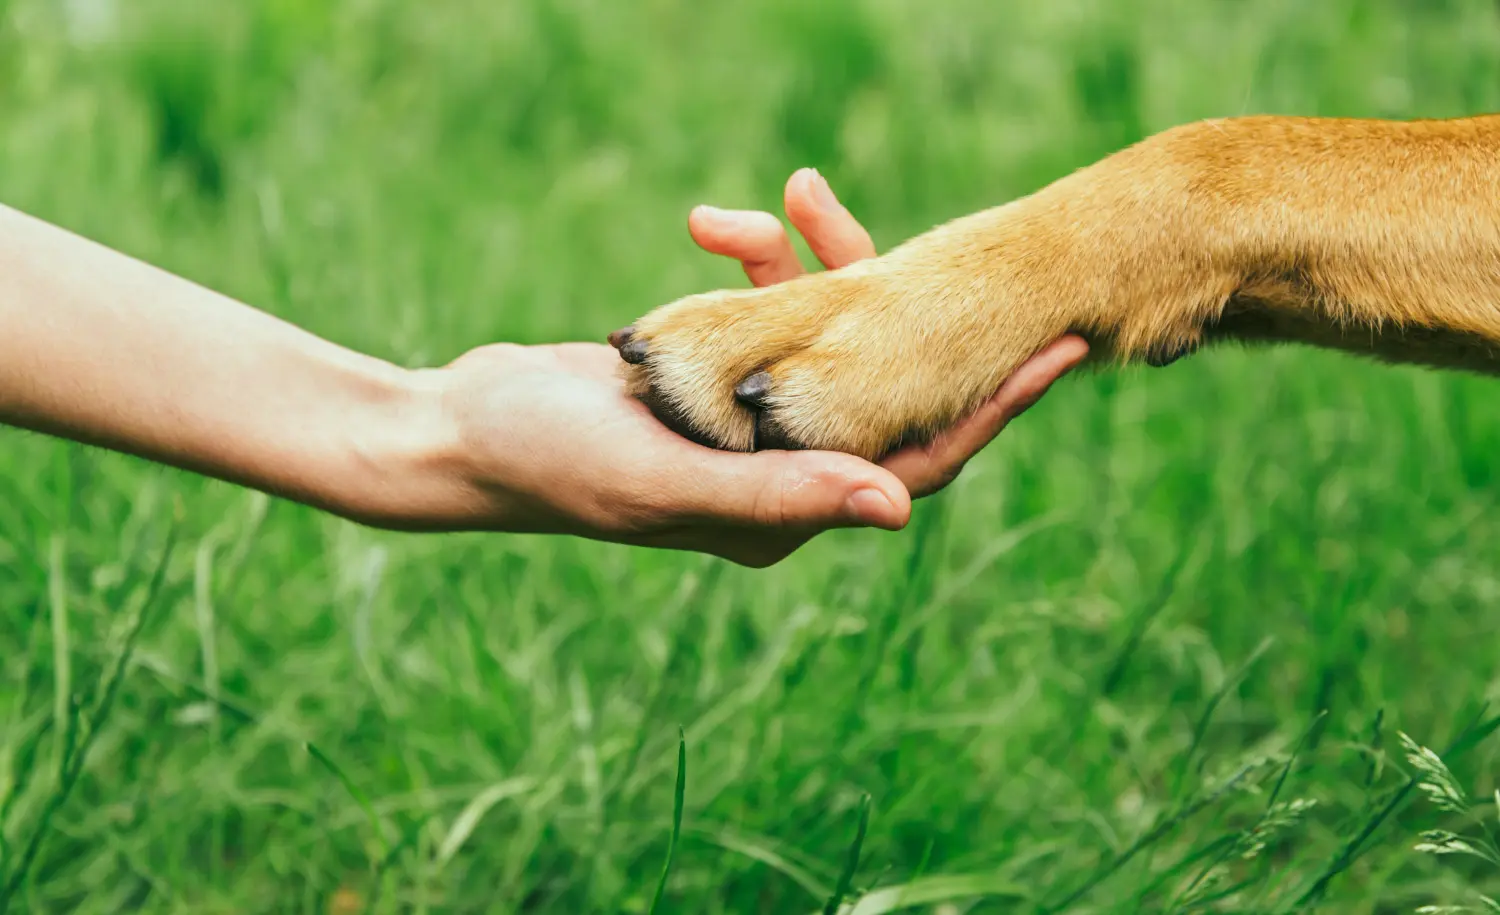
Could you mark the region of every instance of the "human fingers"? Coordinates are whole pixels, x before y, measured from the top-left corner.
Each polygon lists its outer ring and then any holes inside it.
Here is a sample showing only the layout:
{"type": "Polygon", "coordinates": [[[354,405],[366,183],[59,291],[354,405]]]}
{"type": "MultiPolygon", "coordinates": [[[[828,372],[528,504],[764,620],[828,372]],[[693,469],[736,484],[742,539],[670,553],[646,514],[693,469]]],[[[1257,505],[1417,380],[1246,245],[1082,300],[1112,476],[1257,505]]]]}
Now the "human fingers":
{"type": "Polygon", "coordinates": [[[748,278],[757,286],[773,285],[801,275],[804,271],[781,221],[771,214],[761,211],[725,210],[705,205],[694,209],[689,217],[689,231],[696,242],[707,251],[739,260],[748,278]]]}
{"type": "Polygon", "coordinates": [[[670,485],[662,487],[658,518],[765,531],[785,531],[807,534],[842,527],[875,527],[894,531],[904,526],[910,518],[910,496],[901,481],[884,468],[842,453],[809,451],[740,454],[701,450],[693,465],[671,468],[670,485]]]}
{"type": "Polygon", "coordinates": [[[789,219],[802,235],[819,261],[830,270],[877,255],[871,236],[848,210],[840,203],[821,174],[811,168],[804,168],[794,173],[788,181],[784,196],[784,205],[789,219]]]}

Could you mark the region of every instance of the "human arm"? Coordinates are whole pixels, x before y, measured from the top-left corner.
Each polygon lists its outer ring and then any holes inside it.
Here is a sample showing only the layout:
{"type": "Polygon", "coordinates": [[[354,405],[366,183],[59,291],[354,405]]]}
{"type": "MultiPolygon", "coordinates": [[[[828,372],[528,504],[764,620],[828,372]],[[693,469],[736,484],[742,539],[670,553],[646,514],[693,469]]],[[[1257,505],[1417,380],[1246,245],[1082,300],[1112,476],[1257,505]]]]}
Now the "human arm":
{"type": "MultiPolygon", "coordinates": [[[[1014,413],[1081,357],[1080,344],[1066,343],[1016,375],[996,399],[929,449],[895,455],[882,467],[830,452],[727,454],[695,446],[671,434],[622,391],[613,350],[589,344],[481,347],[440,369],[409,370],[345,349],[260,311],[11,209],[0,213],[0,422],[88,442],[284,496],[367,524],[407,530],[494,530],[568,533],[608,540],[711,552],[754,566],[774,562],[821,530],[843,526],[901,527],[909,515],[910,493],[924,494],[942,483],[1014,413]]],[[[767,214],[730,214],[719,221],[698,211],[691,226],[701,245],[747,262],[747,271],[796,269],[779,222],[767,214]]],[[[821,257],[856,260],[869,238],[843,209],[812,212],[806,172],[788,185],[788,212],[821,257]]]]}
{"type": "Polygon", "coordinates": [[[353,514],[376,509],[368,494],[397,466],[421,462],[443,431],[427,385],[415,383],[419,375],[333,344],[268,314],[13,209],[0,207],[0,422],[93,444],[254,487],[330,510],[353,514]]]}

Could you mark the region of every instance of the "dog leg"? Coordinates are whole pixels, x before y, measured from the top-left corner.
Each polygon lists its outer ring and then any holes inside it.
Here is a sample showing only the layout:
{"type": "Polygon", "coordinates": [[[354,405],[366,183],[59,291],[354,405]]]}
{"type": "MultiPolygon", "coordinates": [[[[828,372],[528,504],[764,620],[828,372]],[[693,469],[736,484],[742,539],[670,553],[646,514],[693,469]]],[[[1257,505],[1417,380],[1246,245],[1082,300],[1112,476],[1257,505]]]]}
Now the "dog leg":
{"type": "Polygon", "coordinates": [[[764,289],[697,294],[656,310],[611,339],[622,353],[631,390],[672,426],[706,444],[734,450],[774,447],[828,448],[872,458],[946,428],[977,406],[1023,361],[1066,332],[1090,338],[1094,363],[1169,362],[1214,340],[1293,341],[1370,353],[1385,359],[1493,370],[1500,347],[1500,117],[1418,122],[1249,117],[1185,125],[1152,137],[1015,202],[955,220],[874,259],[764,289]]]}

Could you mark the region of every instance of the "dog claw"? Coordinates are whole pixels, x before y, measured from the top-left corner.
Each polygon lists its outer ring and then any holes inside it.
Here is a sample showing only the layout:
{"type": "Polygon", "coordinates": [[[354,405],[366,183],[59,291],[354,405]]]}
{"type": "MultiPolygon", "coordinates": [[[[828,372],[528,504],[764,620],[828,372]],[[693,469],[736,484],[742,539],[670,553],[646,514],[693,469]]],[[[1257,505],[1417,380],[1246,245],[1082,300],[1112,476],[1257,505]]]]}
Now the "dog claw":
{"type": "Polygon", "coordinates": [[[769,373],[761,371],[751,375],[734,388],[735,395],[738,400],[748,406],[756,408],[764,408],[770,392],[772,378],[769,373]]]}
{"type": "Polygon", "coordinates": [[[618,350],[630,341],[635,330],[634,325],[621,328],[609,334],[607,340],[610,345],[618,350]]]}
{"type": "Polygon", "coordinates": [[[631,340],[622,344],[619,350],[622,359],[627,363],[635,365],[645,362],[648,354],[648,346],[645,340],[631,340]]]}

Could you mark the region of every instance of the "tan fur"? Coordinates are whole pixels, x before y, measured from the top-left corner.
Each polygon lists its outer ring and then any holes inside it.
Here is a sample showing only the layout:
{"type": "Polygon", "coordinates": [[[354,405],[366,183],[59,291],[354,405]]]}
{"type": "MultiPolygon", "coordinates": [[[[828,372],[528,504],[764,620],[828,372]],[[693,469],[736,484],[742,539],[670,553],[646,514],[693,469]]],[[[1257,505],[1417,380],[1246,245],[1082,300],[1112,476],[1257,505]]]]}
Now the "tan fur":
{"type": "Polygon", "coordinates": [[[875,459],[903,441],[935,433],[970,412],[1025,360],[1064,333],[1078,331],[1092,342],[1091,361],[1114,363],[1174,357],[1213,340],[1290,341],[1367,353],[1387,360],[1495,371],[1500,368],[1500,116],[1411,122],[1261,117],[1205,121],[1168,130],[1062,179],[1031,196],[945,224],[875,259],[768,288],[692,295],[636,321],[634,339],[646,342],[648,359],[625,370],[632,391],[709,443],[735,451],[772,445],[832,449],[875,459]],[[771,392],[764,412],[738,404],[732,389],[757,370],[771,373],[771,392]]]}

